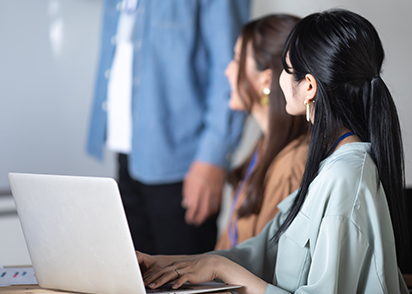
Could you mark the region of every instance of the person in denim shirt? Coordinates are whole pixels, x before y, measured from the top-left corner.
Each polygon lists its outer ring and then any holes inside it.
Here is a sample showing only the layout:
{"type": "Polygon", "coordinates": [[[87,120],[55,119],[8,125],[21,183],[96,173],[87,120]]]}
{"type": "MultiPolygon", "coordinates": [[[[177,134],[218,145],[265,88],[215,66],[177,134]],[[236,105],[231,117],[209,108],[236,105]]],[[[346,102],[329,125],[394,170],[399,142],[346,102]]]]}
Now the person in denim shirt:
{"type": "Polygon", "coordinates": [[[150,253],[190,253],[203,252],[214,248],[217,233],[216,215],[220,207],[222,188],[232,153],[237,145],[243,128],[244,113],[231,111],[228,107],[230,88],[224,73],[225,68],[232,58],[234,44],[242,26],[249,18],[250,0],[105,0],[104,5],[101,51],[91,118],[87,152],[101,160],[105,146],[119,154],[119,185],[136,249],[150,253]]]}

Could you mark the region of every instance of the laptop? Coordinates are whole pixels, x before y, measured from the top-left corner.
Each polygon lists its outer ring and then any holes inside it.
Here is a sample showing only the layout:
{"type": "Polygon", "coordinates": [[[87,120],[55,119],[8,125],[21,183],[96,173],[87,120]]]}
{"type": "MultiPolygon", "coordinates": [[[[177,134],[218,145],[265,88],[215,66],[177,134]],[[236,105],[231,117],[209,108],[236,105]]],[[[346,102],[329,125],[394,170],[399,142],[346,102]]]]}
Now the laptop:
{"type": "Polygon", "coordinates": [[[44,288],[78,292],[111,294],[124,293],[136,294],[157,293],[199,293],[234,289],[240,286],[212,282],[203,284],[185,284],[182,289],[175,290],[166,285],[165,289],[146,290],[144,285],[117,184],[114,179],[108,178],[9,173],[8,177],[33,267],[39,285],[44,288]]]}

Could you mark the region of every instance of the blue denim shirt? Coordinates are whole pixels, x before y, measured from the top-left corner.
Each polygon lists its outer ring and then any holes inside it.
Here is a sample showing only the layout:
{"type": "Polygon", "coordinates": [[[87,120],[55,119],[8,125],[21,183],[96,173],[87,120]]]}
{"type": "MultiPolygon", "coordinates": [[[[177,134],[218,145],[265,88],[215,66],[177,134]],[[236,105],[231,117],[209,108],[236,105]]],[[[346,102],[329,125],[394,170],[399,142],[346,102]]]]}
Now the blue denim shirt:
{"type": "MultiPolygon", "coordinates": [[[[245,114],[232,112],[228,107],[230,88],[224,73],[225,68],[232,58],[234,45],[242,26],[249,19],[250,0],[139,0],[136,13],[136,20],[133,38],[134,50],[132,88],[132,150],[129,156],[129,170],[133,178],[149,184],[174,182],[182,180],[193,159],[228,168],[230,163],[230,156],[238,142],[242,131],[245,114]]],[[[117,25],[120,13],[121,0],[105,0],[101,51],[94,98],[87,149],[90,154],[101,159],[105,145],[107,117],[106,108],[108,79],[116,46],[117,25]]]]}

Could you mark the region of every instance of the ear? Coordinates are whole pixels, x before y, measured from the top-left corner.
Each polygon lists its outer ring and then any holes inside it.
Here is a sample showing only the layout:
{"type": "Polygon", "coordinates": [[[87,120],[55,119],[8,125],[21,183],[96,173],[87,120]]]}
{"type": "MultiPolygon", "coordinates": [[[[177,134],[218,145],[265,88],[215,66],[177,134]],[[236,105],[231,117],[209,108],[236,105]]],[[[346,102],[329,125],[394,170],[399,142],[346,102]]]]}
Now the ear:
{"type": "Polygon", "coordinates": [[[317,91],[317,83],[315,78],[311,74],[307,74],[305,77],[306,84],[305,87],[306,87],[305,91],[306,95],[305,102],[308,104],[312,103],[315,99],[315,98],[317,91]]]}

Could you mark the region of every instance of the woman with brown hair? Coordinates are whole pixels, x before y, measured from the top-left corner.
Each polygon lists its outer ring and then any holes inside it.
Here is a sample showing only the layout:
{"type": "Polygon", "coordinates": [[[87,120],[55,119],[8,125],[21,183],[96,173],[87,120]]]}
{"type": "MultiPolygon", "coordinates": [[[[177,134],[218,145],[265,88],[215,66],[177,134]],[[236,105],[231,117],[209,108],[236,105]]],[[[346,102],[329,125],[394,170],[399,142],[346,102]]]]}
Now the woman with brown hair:
{"type": "Polygon", "coordinates": [[[285,100],[279,85],[279,77],[283,69],[281,56],[284,43],[289,33],[300,18],[289,15],[279,14],[264,17],[246,24],[242,30],[234,49],[234,58],[225,71],[232,89],[229,105],[232,110],[247,111],[257,122],[263,134],[251,155],[240,166],[230,173],[229,181],[235,189],[230,212],[229,223],[216,244],[216,249],[224,249],[232,247],[258,234],[264,227],[278,212],[277,204],[299,187],[305,166],[309,141],[307,127],[308,125],[303,116],[291,116],[285,112],[285,100]]]}

